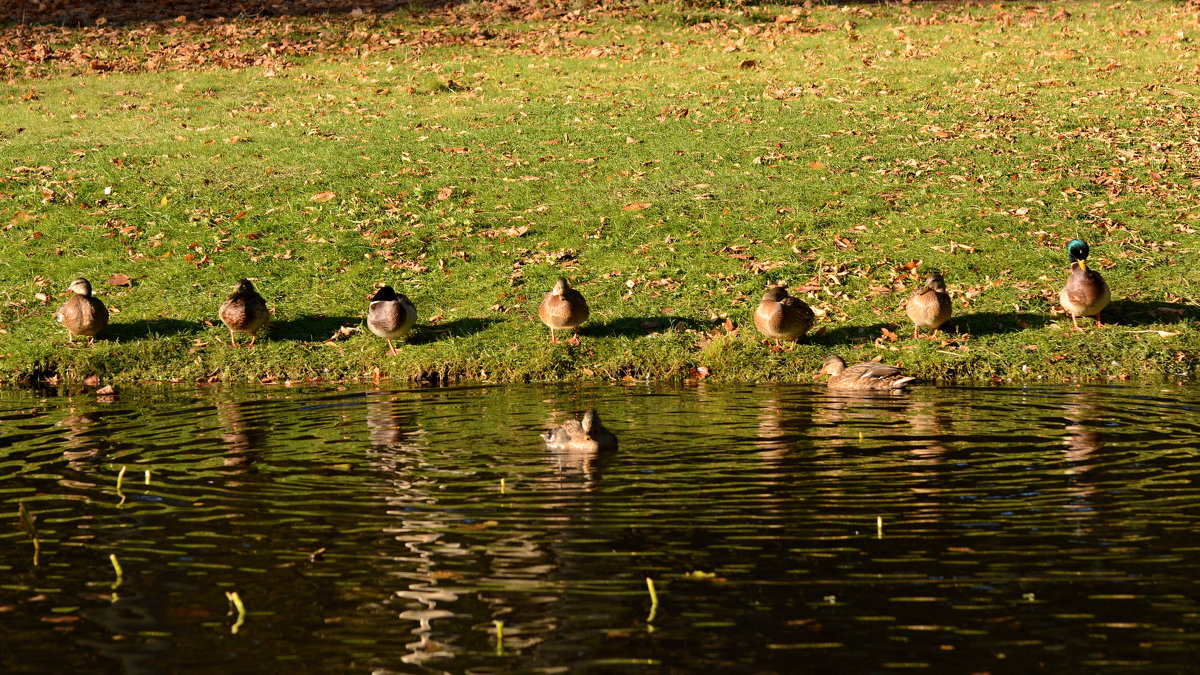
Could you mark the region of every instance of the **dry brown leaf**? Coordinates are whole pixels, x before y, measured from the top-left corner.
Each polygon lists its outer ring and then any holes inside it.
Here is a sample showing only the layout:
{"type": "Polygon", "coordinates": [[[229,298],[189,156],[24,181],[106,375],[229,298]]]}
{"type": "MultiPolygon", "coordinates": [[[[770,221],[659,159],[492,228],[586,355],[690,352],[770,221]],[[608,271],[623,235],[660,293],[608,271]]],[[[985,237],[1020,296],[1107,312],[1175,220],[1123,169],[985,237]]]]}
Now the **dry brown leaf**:
{"type": "Polygon", "coordinates": [[[336,196],[336,193],[331,191],[325,191],[314,194],[310,197],[310,201],[317,202],[328,202],[336,196]]]}
{"type": "Polygon", "coordinates": [[[629,212],[634,211],[639,211],[644,210],[650,208],[653,204],[646,202],[634,202],[627,204],[623,207],[623,211],[629,212]]]}
{"type": "Polygon", "coordinates": [[[115,286],[131,286],[131,280],[128,276],[118,273],[114,273],[107,281],[108,284],[115,286]]]}
{"type": "Polygon", "coordinates": [[[437,195],[437,200],[441,201],[449,199],[453,193],[453,187],[443,187],[437,195]]]}

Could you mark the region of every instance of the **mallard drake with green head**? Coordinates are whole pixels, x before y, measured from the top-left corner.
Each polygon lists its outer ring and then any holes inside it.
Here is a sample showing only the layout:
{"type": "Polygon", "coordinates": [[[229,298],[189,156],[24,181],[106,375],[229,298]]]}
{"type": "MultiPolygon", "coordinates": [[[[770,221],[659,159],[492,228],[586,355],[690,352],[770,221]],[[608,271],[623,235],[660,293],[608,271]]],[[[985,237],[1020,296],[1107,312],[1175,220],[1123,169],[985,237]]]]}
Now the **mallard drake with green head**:
{"type": "Polygon", "coordinates": [[[219,311],[220,318],[230,331],[231,346],[238,347],[235,336],[237,332],[252,334],[252,338],[248,346],[253,347],[257,332],[270,316],[265,300],[255,289],[253,284],[248,279],[241,279],[236,283],[233,291],[221,305],[219,311]]]}
{"type": "Polygon", "coordinates": [[[57,311],[56,318],[68,331],[68,343],[73,345],[73,337],[77,335],[89,337],[89,344],[94,342],[95,336],[106,327],[110,315],[103,302],[92,296],[91,284],[84,278],[75,278],[66,289],[72,294],[57,311]]]}
{"type": "Polygon", "coordinates": [[[815,317],[814,312],[803,300],[789,295],[786,286],[779,285],[768,289],[755,309],[753,317],[756,328],[766,337],[775,340],[775,348],[780,348],[780,340],[792,340],[794,349],[795,341],[809,330],[813,324],[815,317]]]}
{"type": "Polygon", "coordinates": [[[835,355],[830,355],[823,360],[822,366],[818,374],[830,374],[828,385],[829,390],[887,393],[901,393],[908,384],[914,382],[917,378],[902,375],[900,368],[896,366],[873,362],[865,362],[847,366],[843,359],[835,355]]]}
{"type": "Polygon", "coordinates": [[[588,319],[590,311],[586,301],[580,292],[570,287],[566,279],[559,277],[551,291],[545,295],[539,307],[539,316],[542,322],[551,329],[551,343],[558,342],[554,334],[555,330],[565,330],[570,329],[574,331],[573,342],[578,345],[578,326],[588,319]]]}
{"type": "Polygon", "coordinates": [[[371,293],[367,320],[368,326],[373,333],[387,341],[389,348],[387,355],[394,355],[398,353],[392,341],[403,337],[411,331],[417,319],[417,314],[414,306],[406,295],[396,293],[390,286],[386,285],[371,293]]]}
{"type": "Polygon", "coordinates": [[[596,409],[590,407],[584,414],[581,420],[569,420],[564,424],[545,433],[542,436],[548,448],[569,450],[580,452],[595,452],[616,450],[618,444],[616,436],[602,425],[596,409]]]}
{"type": "Polygon", "coordinates": [[[1079,239],[1074,239],[1068,245],[1068,252],[1071,263],[1070,277],[1060,293],[1060,304],[1071,316],[1075,330],[1084,330],[1077,323],[1078,316],[1095,316],[1096,326],[1103,326],[1099,314],[1111,301],[1111,291],[1103,278],[1097,271],[1089,269],[1086,262],[1089,252],[1087,243],[1079,239]]]}
{"type": "Polygon", "coordinates": [[[934,271],[928,274],[923,286],[919,287],[910,297],[907,303],[906,310],[907,314],[914,323],[914,332],[913,339],[917,338],[921,327],[932,328],[935,339],[940,326],[951,317],[952,305],[943,277],[939,272],[934,271]]]}

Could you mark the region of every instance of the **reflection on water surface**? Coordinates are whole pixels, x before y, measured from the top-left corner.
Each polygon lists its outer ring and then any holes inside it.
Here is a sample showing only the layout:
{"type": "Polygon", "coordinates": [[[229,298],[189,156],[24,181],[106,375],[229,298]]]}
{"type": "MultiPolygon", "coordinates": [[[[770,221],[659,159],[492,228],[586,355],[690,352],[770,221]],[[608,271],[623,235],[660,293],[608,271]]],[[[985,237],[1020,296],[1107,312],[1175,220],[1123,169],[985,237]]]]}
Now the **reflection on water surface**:
{"type": "Polygon", "coordinates": [[[821,671],[870,672],[919,668],[998,673],[1067,667],[1091,671],[1187,669],[1200,645],[1200,563],[1196,389],[1129,388],[921,389],[906,397],[843,399],[813,388],[765,385],[745,388],[485,387],[401,391],[308,389],[128,392],[108,403],[86,396],[38,398],[24,392],[0,392],[0,499],[11,526],[0,529],[0,625],[4,626],[3,670],[162,672],[181,669],[448,672],[600,670],[790,672],[801,662],[821,671]],[[537,434],[594,404],[620,439],[620,452],[599,457],[546,450],[537,434]],[[39,564],[33,567],[33,544],[15,523],[19,502],[38,516],[39,564]],[[249,612],[237,634],[224,591],[238,591],[249,612]],[[652,622],[645,578],[654,578],[660,602],[652,622]],[[118,582],[109,555],[116,554],[124,573],[118,582]]]}

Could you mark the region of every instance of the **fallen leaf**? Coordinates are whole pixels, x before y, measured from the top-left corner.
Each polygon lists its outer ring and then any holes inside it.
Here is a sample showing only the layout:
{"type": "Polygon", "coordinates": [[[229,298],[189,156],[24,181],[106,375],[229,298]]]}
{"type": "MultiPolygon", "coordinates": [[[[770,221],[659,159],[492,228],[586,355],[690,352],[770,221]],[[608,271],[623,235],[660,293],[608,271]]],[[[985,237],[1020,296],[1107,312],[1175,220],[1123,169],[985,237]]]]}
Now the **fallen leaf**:
{"type": "Polygon", "coordinates": [[[623,207],[623,211],[627,212],[644,210],[649,208],[653,205],[651,203],[643,202],[634,202],[627,204],[623,207]]]}
{"type": "Polygon", "coordinates": [[[112,396],[116,394],[115,388],[111,385],[106,385],[102,387],[94,392],[99,396],[112,396]]]}
{"type": "Polygon", "coordinates": [[[108,284],[115,286],[131,286],[131,281],[129,277],[123,274],[118,273],[114,273],[107,281],[108,284]]]}
{"type": "Polygon", "coordinates": [[[816,170],[821,170],[826,168],[826,165],[824,163],[817,161],[811,161],[806,165],[809,169],[816,170]]]}
{"type": "Polygon", "coordinates": [[[314,194],[310,199],[310,201],[317,202],[326,202],[332,199],[336,196],[336,193],[331,191],[325,191],[314,194]]]}
{"type": "Polygon", "coordinates": [[[453,193],[453,188],[449,187],[443,187],[437,195],[437,200],[441,201],[449,199],[453,193]]]}
{"type": "Polygon", "coordinates": [[[349,326],[340,326],[326,342],[331,342],[348,338],[358,332],[358,328],[349,326]]]}

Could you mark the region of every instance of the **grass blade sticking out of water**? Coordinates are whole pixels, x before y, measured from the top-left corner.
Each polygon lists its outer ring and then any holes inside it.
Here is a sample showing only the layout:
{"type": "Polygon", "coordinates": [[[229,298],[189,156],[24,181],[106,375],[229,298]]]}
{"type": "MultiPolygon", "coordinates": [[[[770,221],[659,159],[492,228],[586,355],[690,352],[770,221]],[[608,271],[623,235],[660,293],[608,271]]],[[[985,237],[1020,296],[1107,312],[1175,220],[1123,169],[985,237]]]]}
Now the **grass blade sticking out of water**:
{"type": "Polygon", "coordinates": [[[115,554],[110,554],[110,562],[115,572],[116,577],[112,585],[112,593],[111,600],[115,603],[118,599],[117,589],[123,582],[123,570],[115,554]]]}
{"type": "Polygon", "coordinates": [[[654,621],[658,607],[658,599],[654,583],[651,577],[647,577],[646,582],[651,601],[651,608],[647,620],[648,627],[651,631],[653,626],[648,626],[654,621]]]}
{"type": "Polygon", "coordinates": [[[494,620],[493,623],[496,630],[496,656],[503,656],[503,621],[499,620],[494,620]]]}
{"type": "Polygon", "coordinates": [[[40,549],[40,545],[37,536],[35,518],[29,511],[23,501],[19,506],[19,525],[22,530],[30,536],[34,546],[33,566],[37,568],[40,549]]]}
{"type": "Polygon", "coordinates": [[[124,476],[126,472],[126,466],[122,466],[118,474],[117,480],[116,491],[121,499],[117,506],[121,506],[126,502],[126,498],[122,491],[122,485],[124,476]]]}
{"type": "Polygon", "coordinates": [[[235,591],[225,593],[227,598],[233,607],[237,612],[237,618],[235,622],[231,627],[231,634],[237,634],[240,628],[244,623],[246,611],[239,594],[235,591]]]}

